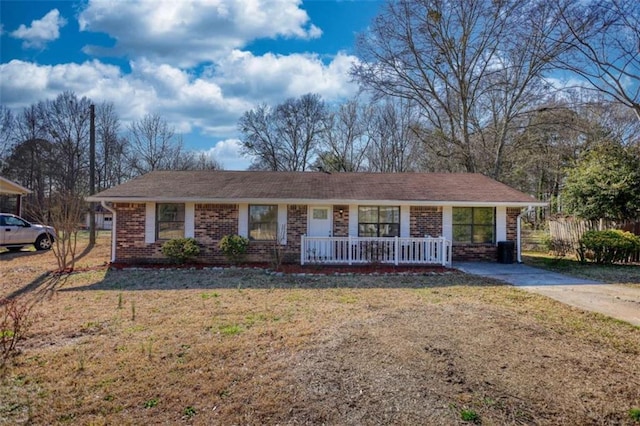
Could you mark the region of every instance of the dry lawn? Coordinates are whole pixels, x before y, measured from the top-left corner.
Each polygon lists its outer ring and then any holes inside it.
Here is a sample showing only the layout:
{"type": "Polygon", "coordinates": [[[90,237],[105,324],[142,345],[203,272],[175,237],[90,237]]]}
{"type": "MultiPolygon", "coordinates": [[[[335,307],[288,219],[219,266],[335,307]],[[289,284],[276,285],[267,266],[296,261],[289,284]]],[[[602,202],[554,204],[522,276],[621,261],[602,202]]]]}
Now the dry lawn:
{"type": "Polygon", "coordinates": [[[103,265],[108,259],[108,234],[77,265],[89,269],[60,279],[45,274],[56,266],[51,253],[0,253],[0,297],[14,295],[36,301],[29,337],[0,382],[0,424],[349,424],[464,424],[466,419],[487,424],[634,424],[633,409],[640,409],[640,328],[483,279],[459,274],[408,276],[270,276],[261,271],[235,270],[107,270],[103,265]]]}

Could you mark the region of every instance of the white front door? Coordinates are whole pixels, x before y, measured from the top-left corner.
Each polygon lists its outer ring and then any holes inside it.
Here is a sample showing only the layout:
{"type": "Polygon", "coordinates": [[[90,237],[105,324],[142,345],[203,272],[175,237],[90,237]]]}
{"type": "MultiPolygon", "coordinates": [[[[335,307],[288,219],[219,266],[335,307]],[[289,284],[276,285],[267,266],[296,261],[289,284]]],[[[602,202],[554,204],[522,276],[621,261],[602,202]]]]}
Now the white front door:
{"type": "Polygon", "coordinates": [[[331,209],[331,207],[321,206],[310,206],[308,236],[319,237],[328,237],[332,236],[331,209]]]}
{"type": "MultiPolygon", "coordinates": [[[[308,237],[332,237],[332,211],[331,207],[325,206],[310,206],[308,212],[309,216],[308,225],[308,237]]],[[[310,242],[309,248],[312,252],[308,254],[314,258],[327,260],[331,257],[333,250],[333,244],[331,240],[316,240],[310,242]]]]}

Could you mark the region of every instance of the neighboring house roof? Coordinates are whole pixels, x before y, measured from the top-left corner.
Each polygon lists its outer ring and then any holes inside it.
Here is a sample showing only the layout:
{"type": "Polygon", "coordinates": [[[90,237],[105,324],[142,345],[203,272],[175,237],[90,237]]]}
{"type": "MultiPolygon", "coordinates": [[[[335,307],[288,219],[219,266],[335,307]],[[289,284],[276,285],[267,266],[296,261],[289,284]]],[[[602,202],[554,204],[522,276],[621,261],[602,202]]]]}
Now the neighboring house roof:
{"type": "Polygon", "coordinates": [[[25,195],[31,193],[32,191],[20,185],[5,178],[0,177],[0,195],[25,195]]]}
{"type": "Polygon", "coordinates": [[[88,201],[133,202],[169,202],[256,203],[261,202],[298,204],[313,203],[341,204],[378,202],[384,204],[407,202],[416,205],[499,205],[517,206],[545,205],[532,197],[481,174],[455,173],[343,173],[301,172],[239,171],[154,171],[89,197],[88,201]]]}

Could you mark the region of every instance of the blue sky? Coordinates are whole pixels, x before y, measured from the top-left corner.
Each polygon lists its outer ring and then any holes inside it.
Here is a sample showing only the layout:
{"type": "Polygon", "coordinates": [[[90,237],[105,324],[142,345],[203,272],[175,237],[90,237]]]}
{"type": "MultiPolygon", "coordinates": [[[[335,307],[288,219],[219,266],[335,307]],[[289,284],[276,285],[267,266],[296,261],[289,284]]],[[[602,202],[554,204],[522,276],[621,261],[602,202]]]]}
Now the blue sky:
{"type": "Polygon", "coordinates": [[[187,148],[208,152],[223,163],[226,169],[244,169],[250,162],[238,155],[237,121],[243,112],[261,103],[273,104],[311,92],[318,93],[328,102],[338,102],[355,94],[357,89],[348,75],[354,57],[354,35],[365,30],[382,5],[380,1],[216,0],[168,0],[8,1],[0,0],[0,103],[16,111],[39,100],[52,99],[64,90],[73,90],[79,97],[87,96],[97,103],[104,101],[113,102],[124,127],[148,113],[159,113],[181,134],[187,148]]]}

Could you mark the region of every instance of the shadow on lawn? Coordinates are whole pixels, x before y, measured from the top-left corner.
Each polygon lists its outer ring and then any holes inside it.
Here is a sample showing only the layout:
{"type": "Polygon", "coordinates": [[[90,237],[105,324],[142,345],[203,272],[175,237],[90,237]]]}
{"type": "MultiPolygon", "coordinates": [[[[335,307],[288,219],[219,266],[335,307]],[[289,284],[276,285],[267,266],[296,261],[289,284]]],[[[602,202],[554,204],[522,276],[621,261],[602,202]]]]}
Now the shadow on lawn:
{"type": "Polygon", "coordinates": [[[32,297],[35,302],[40,301],[50,297],[65,284],[68,278],[69,274],[56,274],[48,272],[42,274],[25,286],[3,297],[8,300],[24,296],[32,297]]]}
{"type": "Polygon", "coordinates": [[[101,281],[85,285],[80,284],[72,287],[59,288],[58,291],[111,290],[171,290],[194,289],[319,289],[342,288],[418,288],[462,286],[493,286],[506,284],[495,280],[465,274],[453,269],[433,268],[414,268],[404,271],[400,269],[394,274],[362,271],[366,273],[340,272],[336,275],[334,270],[324,271],[320,268],[308,268],[304,272],[288,273],[276,273],[263,269],[235,268],[211,269],[172,269],[134,268],[132,269],[108,269],[104,277],[101,281]]]}

